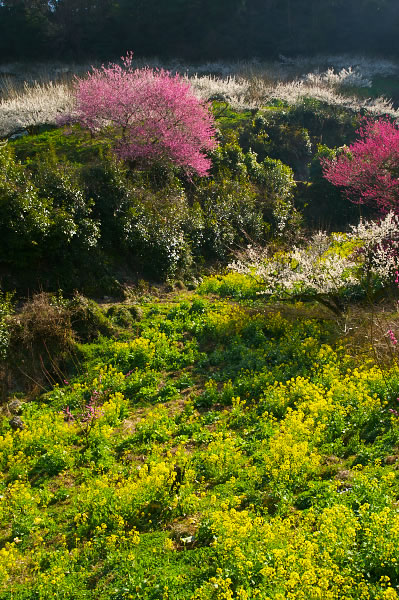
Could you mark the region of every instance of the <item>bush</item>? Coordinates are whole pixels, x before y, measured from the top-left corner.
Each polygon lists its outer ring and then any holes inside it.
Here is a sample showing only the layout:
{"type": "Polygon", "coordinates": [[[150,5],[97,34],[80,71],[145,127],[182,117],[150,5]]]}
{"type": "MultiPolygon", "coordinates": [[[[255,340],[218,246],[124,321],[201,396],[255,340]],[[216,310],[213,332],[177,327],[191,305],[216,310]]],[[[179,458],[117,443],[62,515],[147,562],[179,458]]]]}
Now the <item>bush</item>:
{"type": "Polygon", "coordinates": [[[100,271],[97,247],[100,233],[99,224],[92,216],[93,201],[89,200],[79,180],[79,173],[71,163],[62,165],[58,164],[55,156],[42,156],[28,166],[24,166],[14,158],[12,150],[9,146],[1,146],[0,152],[0,248],[1,260],[7,276],[11,279],[10,287],[18,287],[19,278],[23,279],[24,287],[34,289],[38,287],[71,288],[82,283],[82,269],[86,267],[85,282],[93,271],[100,271]]]}
{"type": "Polygon", "coordinates": [[[145,174],[131,174],[120,161],[108,156],[103,159],[102,163],[89,167],[84,174],[87,192],[95,201],[94,215],[101,223],[101,237],[103,248],[109,256],[117,255],[119,261],[123,255],[128,268],[136,274],[159,278],[164,278],[186,268],[191,262],[190,248],[185,236],[184,228],[189,219],[189,208],[182,184],[170,170],[154,170],[145,174]]]}
{"type": "Polygon", "coordinates": [[[313,142],[326,144],[331,147],[349,143],[353,140],[358,118],[354,112],[343,106],[339,106],[311,97],[304,97],[292,107],[288,114],[288,120],[290,124],[296,124],[297,127],[303,127],[308,131],[310,138],[313,142]]]}
{"type": "Polygon", "coordinates": [[[51,199],[51,226],[47,235],[46,244],[47,251],[58,262],[61,258],[65,262],[65,249],[68,248],[67,260],[73,257],[81,262],[84,255],[97,246],[100,233],[99,223],[92,218],[93,201],[86,198],[85,191],[79,179],[79,172],[71,163],[63,164],[57,163],[56,157],[47,159],[43,157],[34,178],[35,183],[40,192],[40,196],[51,199]]]}
{"type": "Polygon", "coordinates": [[[142,316],[142,312],[139,306],[133,305],[129,306],[125,305],[114,305],[109,308],[106,313],[107,317],[114,323],[119,326],[124,328],[128,328],[132,327],[135,321],[139,321],[142,316]]]}
{"type": "Polygon", "coordinates": [[[101,335],[112,335],[115,330],[110,322],[103,312],[95,302],[77,293],[76,293],[71,301],[66,302],[66,309],[70,316],[72,329],[80,342],[89,342],[97,338],[101,335]]]}
{"type": "Polygon", "coordinates": [[[0,251],[3,262],[19,267],[30,264],[39,258],[43,249],[43,242],[51,226],[51,201],[40,197],[38,188],[34,184],[30,175],[19,162],[15,160],[11,148],[4,143],[0,148],[0,251]]]}
{"type": "Polygon", "coordinates": [[[263,219],[262,211],[257,201],[256,192],[249,182],[220,178],[202,183],[197,192],[196,197],[202,210],[202,217],[201,230],[196,232],[197,246],[194,251],[208,259],[216,259],[225,261],[233,249],[246,244],[252,240],[260,241],[265,239],[270,227],[263,219]]]}
{"type": "Polygon", "coordinates": [[[152,277],[163,278],[168,275],[175,275],[178,270],[183,271],[191,264],[191,251],[184,234],[184,227],[189,215],[189,210],[185,194],[181,186],[176,182],[159,192],[143,189],[137,189],[120,220],[123,247],[130,253],[134,260],[134,267],[137,272],[146,274],[152,277]]]}
{"type": "Polygon", "coordinates": [[[75,368],[79,349],[77,342],[84,343],[91,342],[101,336],[112,336],[116,330],[100,308],[94,301],[77,294],[70,300],[63,298],[61,294],[55,295],[43,292],[33,296],[31,300],[26,301],[20,310],[7,320],[7,333],[9,340],[9,348],[5,363],[9,385],[17,390],[26,390],[36,392],[50,384],[62,383],[67,376],[68,371],[75,368]]]}
{"type": "Polygon", "coordinates": [[[292,203],[294,190],[296,186],[292,169],[278,160],[266,157],[262,163],[258,163],[256,154],[250,151],[245,158],[245,163],[247,167],[250,179],[259,187],[262,199],[263,213],[265,218],[273,224],[275,230],[280,233],[286,232],[294,226],[297,230],[299,223],[299,216],[296,212],[292,203]]]}
{"type": "Polygon", "coordinates": [[[330,230],[346,229],[348,225],[356,223],[359,219],[359,208],[348,202],[348,201],[339,189],[331,184],[323,175],[323,171],[322,164],[324,160],[333,160],[337,155],[337,150],[320,144],[310,164],[309,177],[309,183],[301,187],[299,191],[299,202],[303,207],[304,215],[307,222],[311,227],[317,227],[330,230]]]}
{"type": "MultiPolygon", "coordinates": [[[[233,179],[239,183],[243,190],[248,189],[252,186],[252,197],[256,204],[256,208],[262,215],[264,220],[272,225],[273,232],[280,232],[290,227],[291,223],[295,223],[295,227],[299,226],[297,216],[292,204],[293,194],[295,183],[292,169],[278,160],[267,157],[259,163],[257,154],[250,149],[246,154],[236,141],[227,143],[216,150],[213,154],[213,166],[212,170],[216,180],[233,179]]],[[[256,242],[260,240],[253,229],[246,232],[256,242]]],[[[243,229],[239,225],[237,229],[243,229]]]]}
{"type": "Polygon", "coordinates": [[[247,145],[260,156],[261,161],[268,157],[279,160],[288,165],[295,171],[297,177],[306,178],[307,170],[307,164],[311,155],[312,147],[310,136],[307,128],[299,123],[296,118],[292,118],[289,107],[281,110],[270,110],[259,113],[252,122],[252,126],[247,133],[248,139],[242,138],[242,144],[247,145]]]}
{"type": "Polygon", "coordinates": [[[13,310],[12,301],[12,295],[8,293],[4,293],[0,291],[0,362],[6,358],[9,344],[9,324],[8,317],[12,314],[13,310]]]}

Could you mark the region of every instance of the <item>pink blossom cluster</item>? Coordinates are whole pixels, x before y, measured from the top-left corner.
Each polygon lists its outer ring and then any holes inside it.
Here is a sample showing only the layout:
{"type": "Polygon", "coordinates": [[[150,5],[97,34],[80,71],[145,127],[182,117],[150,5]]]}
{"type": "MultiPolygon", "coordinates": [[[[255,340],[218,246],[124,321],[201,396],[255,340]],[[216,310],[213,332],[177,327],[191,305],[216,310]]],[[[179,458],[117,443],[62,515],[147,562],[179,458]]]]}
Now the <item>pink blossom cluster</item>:
{"type": "Polygon", "coordinates": [[[324,161],[323,170],[324,177],[333,184],[344,188],[349,199],[360,204],[367,204],[376,207],[381,213],[385,214],[392,210],[397,214],[399,210],[399,126],[397,122],[393,122],[386,118],[381,118],[375,121],[364,118],[361,126],[358,131],[359,139],[349,146],[335,159],[324,161]]]}
{"type": "MultiPolygon", "coordinates": [[[[396,409],[389,409],[389,413],[390,411],[394,416],[398,417],[399,415],[399,411],[396,409]]],[[[397,402],[399,402],[399,398],[397,398],[397,402]]]]}
{"type": "Polygon", "coordinates": [[[101,393],[95,389],[91,395],[89,402],[84,406],[82,411],[75,415],[71,412],[69,405],[62,411],[64,415],[64,420],[69,423],[76,422],[81,429],[83,434],[87,437],[96,420],[97,420],[104,414],[100,405],[101,397],[101,393]]]}
{"type": "Polygon", "coordinates": [[[123,65],[113,64],[92,70],[85,79],[76,79],[76,104],[73,114],[68,117],[69,121],[75,121],[92,131],[110,135],[117,155],[122,159],[146,166],[155,163],[172,164],[201,176],[208,175],[211,160],[203,153],[216,147],[213,118],[207,105],[197,98],[188,82],[178,75],[173,75],[163,69],[155,70],[147,68],[132,69],[132,56],[130,52],[123,60],[123,65]]]}

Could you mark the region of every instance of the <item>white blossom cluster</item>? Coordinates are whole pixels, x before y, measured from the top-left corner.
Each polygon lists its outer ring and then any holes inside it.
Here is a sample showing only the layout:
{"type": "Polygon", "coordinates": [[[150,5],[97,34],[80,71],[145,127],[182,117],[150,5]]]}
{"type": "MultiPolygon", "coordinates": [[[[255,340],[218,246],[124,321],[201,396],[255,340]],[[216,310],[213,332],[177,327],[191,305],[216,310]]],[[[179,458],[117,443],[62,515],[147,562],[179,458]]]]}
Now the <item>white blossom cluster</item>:
{"type": "MultiPolygon", "coordinates": [[[[306,98],[313,98],[333,106],[341,106],[356,113],[363,109],[375,115],[388,115],[399,119],[399,112],[390,101],[382,97],[374,99],[360,99],[354,96],[342,95],[324,84],[313,84],[308,81],[296,81],[271,84],[259,78],[244,79],[233,76],[225,78],[196,75],[188,78],[198,95],[205,100],[217,97],[224,98],[236,110],[260,108],[277,99],[294,105],[306,98]]],[[[22,90],[5,99],[0,100],[0,137],[6,137],[21,129],[43,124],[55,124],[58,115],[71,110],[73,100],[72,87],[69,83],[50,83],[43,84],[25,85],[22,90]]]]}
{"type": "Polygon", "coordinates": [[[262,285],[262,294],[281,297],[310,294],[317,296],[339,294],[348,287],[361,284],[371,275],[377,276],[383,283],[392,282],[399,263],[399,218],[394,213],[390,213],[379,222],[366,222],[362,221],[347,234],[328,234],[324,232],[317,232],[305,246],[295,246],[290,252],[278,252],[270,255],[268,250],[250,247],[238,255],[237,260],[229,265],[230,270],[252,276],[262,285]]]}
{"type": "MultiPolygon", "coordinates": [[[[218,95],[226,98],[235,110],[261,108],[273,101],[283,101],[290,105],[294,105],[300,102],[305,98],[311,98],[328,104],[332,106],[339,106],[356,113],[364,109],[375,115],[389,115],[395,118],[399,118],[399,111],[388,98],[381,97],[364,99],[353,95],[343,94],[336,90],[346,86],[341,82],[340,86],[321,80],[319,75],[310,75],[302,79],[297,79],[290,81],[271,82],[260,77],[252,77],[248,79],[231,76],[226,78],[211,76],[200,76],[196,75],[188,78],[200,97],[207,100],[218,95]]],[[[361,79],[362,85],[356,87],[364,87],[368,81],[361,79]]],[[[348,76],[347,85],[355,85],[352,80],[351,84],[348,76]]]]}
{"type": "MultiPolygon", "coordinates": [[[[370,86],[372,76],[379,75],[399,75],[399,65],[391,61],[344,56],[338,56],[288,59],[282,56],[279,62],[266,62],[255,59],[244,62],[210,62],[199,65],[188,65],[176,60],[163,63],[157,59],[135,59],[136,66],[164,67],[174,73],[179,73],[191,83],[198,96],[205,100],[217,97],[227,100],[236,110],[261,108],[273,101],[282,101],[294,106],[305,98],[313,98],[333,106],[340,106],[356,113],[364,109],[374,115],[388,115],[399,119],[399,110],[394,107],[391,101],[383,97],[370,99],[360,98],[341,91],[370,86]]],[[[83,76],[89,69],[88,65],[47,65],[37,65],[34,69],[24,73],[22,65],[13,64],[0,66],[0,138],[9,136],[19,130],[42,124],[55,124],[59,114],[70,110],[72,99],[72,84],[74,73],[83,76]]]]}
{"type": "Polygon", "coordinates": [[[377,222],[367,221],[360,221],[359,225],[351,228],[349,236],[352,240],[359,240],[360,244],[360,251],[362,258],[362,267],[363,273],[370,272],[378,276],[382,282],[388,282],[393,280],[395,272],[399,269],[399,217],[395,213],[390,212],[381,220],[377,222]]]}
{"type": "Polygon", "coordinates": [[[370,78],[366,78],[359,69],[350,67],[347,69],[344,68],[337,72],[335,72],[334,68],[330,67],[325,72],[321,73],[316,72],[307,74],[303,79],[304,81],[313,85],[325,85],[329,87],[347,87],[370,88],[372,85],[372,81],[370,78]]]}
{"type": "Polygon", "coordinates": [[[397,62],[389,59],[366,57],[346,54],[338,55],[317,55],[307,56],[288,57],[280,55],[280,59],[281,65],[292,70],[303,73],[328,68],[333,68],[337,70],[354,68],[366,78],[372,78],[376,76],[383,77],[395,76],[399,74],[399,66],[397,62]]]}
{"type": "Polygon", "coordinates": [[[331,243],[328,235],[321,231],[313,236],[308,245],[304,247],[295,246],[290,252],[283,252],[268,256],[267,252],[251,248],[240,254],[238,260],[228,266],[231,270],[250,275],[262,284],[262,291],[265,295],[290,296],[294,294],[321,294],[338,293],[342,288],[355,281],[352,271],[355,265],[354,261],[347,257],[338,259],[334,254],[327,254],[331,243]]]}
{"type": "Polygon", "coordinates": [[[328,104],[332,106],[340,106],[356,113],[363,109],[375,115],[389,115],[395,118],[399,118],[399,110],[394,107],[391,101],[383,97],[363,99],[353,96],[349,96],[338,93],[334,88],[301,80],[295,80],[295,81],[280,83],[267,89],[267,97],[264,103],[271,100],[281,100],[286,102],[291,105],[295,105],[305,98],[312,98],[328,104]]]}
{"type": "Polygon", "coordinates": [[[191,84],[200,98],[207,99],[218,96],[223,97],[227,100],[232,101],[236,104],[247,104],[250,87],[250,81],[232,76],[224,78],[209,75],[203,76],[199,76],[196,74],[190,77],[186,76],[186,78],[191,84]]]}

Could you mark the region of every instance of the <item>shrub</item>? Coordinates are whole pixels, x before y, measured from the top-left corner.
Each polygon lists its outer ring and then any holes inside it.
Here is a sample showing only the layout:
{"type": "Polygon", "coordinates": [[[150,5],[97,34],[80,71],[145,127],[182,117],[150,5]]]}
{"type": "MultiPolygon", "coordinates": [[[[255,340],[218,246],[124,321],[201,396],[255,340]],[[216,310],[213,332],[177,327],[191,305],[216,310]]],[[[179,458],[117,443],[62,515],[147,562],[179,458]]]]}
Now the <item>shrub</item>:
{"type": "Polygon", "coordinates": [[[114,305],[109,308],[106,313],[108,318],[117,325],[122,326],[120,327],[128,328],[132,326],[135,320],[139,320],[140,316],[140,308],[136,306],[114,305]]]}
{"type": "Polygon", "coordinates": [[[325,145],[319,144],[316,152],[310,164],[309,175],[309,184],[305,184],[300,188],[299,193],[305,219],[313,227],[319,227],[330,230],[340,230],[347,227],[348,223],[353,223],[358,221],[359,217],[359,208],[348,202],[345,197],[338,188],[328,181],[323,175],[323,169],[322,165],[324,160],[332,160],[336,158],[338,150],[330,148],[325,145]]]}
{"type": "Polygon", "coordinates": [[[295,171],[297,177],[305,178],[307,169],[306,167],[311,155],[312,147],[311,140],[307,128],[296,118],[292,118],[290,110],[286,108],[277,110],[270,109],[258,114],[254,119],[251,127],[248,133],[248,140],[243,139],[242,142],[248,144],[260,157],[262,161],[267,157],[279,160],[288,165],[295,171]]]}
{"type": "Polygon", "coordinates": [[[122,247],[130,253],[134,261],[132,265],[137,272],[145,273],[152,277],[162,278],[168,275],[174,275],[179,270],[184,270],[191,264],[191,251],[184,234],[184,226],[189,217],[189,209],[184,191],[179,183],[175,182],[160,191],[152,191],[145,188],[135,189],[119,218],[122,247]]]}
{"type": "Polygon", "coordinates": [[[209,259],[225,260],[231,251],[239,246],[248,244],[248,239],[254,239],[259,242],[265,239],[269,226],[263,219],[262,211],[257,201],[256,192],[253,185],[247,181],[240,181],[224,178],[219,178],[205,181],[198,189],[196,197],[202,210],[202,222],[198,223],[201,231],[197,231],[195,236],[197,243],[196,252],[209,259]]]}
{"type": "Polygon", "coordinates": [[[81,342],[89,342],[95,339],[101,335],[112,335],[114,332],[114,328],[99,306],[94,301],[76,293],[72,299],[66,303],[66,308],[70,316],[72,329],[81,342]]]}
{"type": "Polygon", "coordinates": [[[93,210],[94,216],[101,222],[101,243],[107,255],[123,255],[129,269],[137,274],[160,278],[173,274],[180,269],[184,270],[191,261],[190,248],[185,236],[186,225],[189,221],[190,212],[184,190],[180,181],[171,172],[154,174],[154,172],[142,176],[138,173],[130,174],[125,165],[114,157],[105,156],[100,164],[91,165],[84,173],[87,195],[93,198],[95,203],[93,210]]]}
{"type": "Polygon", "coordinates": [[[362,108],[351,107],[349,103],[341,106],[330,99],[330,97],[323,99],[319,99],[307,95],[294,104],[293,108],[289,112],[288,119],[291,124],[296,126],[305,128],[308,132],[312,141],[333,146],[351,141],[354,136],[357,119],[356,115],[362,108]]]}
{"type": "Polygon", "coordinates": [[[41,197],[51,199],[51,224],[46,241],[46,249],[56,260],[62,258],[65,262],[65,247],[68,247],[68,255],[77,257],[80,264],[82,260],[82,253],[86,254],[97,245],[100,233],[99,224],[92,216],[93,201],[87,199],[76,168],[71,163],[59,164],[55,158],[50,156],[49,158],[41,156],[41,162],[34,179],[41,197]]]}
{"type": "MultiPolygon", "coordinates": [[[[112,336],[115,332],[115,328],[95,302],[77,293],[71,300],[64,299],[60,293],[56,296],[43,292],[35,295],[23,305],[19,311],[7,319],[8,351],[5,364],[10,385],[17,389],[38,391],[48,384],[63,383],[72,364],[76,366],[78,346],[77,342],[90,342],[102,335],[112,336]]],[[[5,297],[9,307],[10,296],[5,297]]]]}
{"type": "Polygon", "coordinates": [[[51,225],[50,212],[51,204],[48,199],[40,198],[38,188],[34,185],[31,177],[20,163],[16,161],[10,147],[3,143],[0,147],[0,251],[2,260],[17,266],[22,266],[31,261],[39,255],[43,240],[47,234],[51,225]]]}
{"type": "Polygon", "coordinates": [[[293,192],[296,186],[292,169],[287,165],[283,164],[280,160],[266,157],[263,162],[258,163],[256,154],[250,151],[245,158],[245,163],[247,167],[250,179],[260,188],[261,201],[265,218],[271,221],[275,229],[280,233],[290,228],[294,225],[297,228],[299,224],[299,216],[296,212],[292,202],[293,196],[293,192]]]}
{"type": "MultiPolygon", "coordinates": [[[[251,210],[263,216],[264,221],[272,225],[274,231],[280,232],[290,226],[293,221],[298,226],[295,211],[292,204],[293,192],[296,186],[292,169],[278,160],[267,157],[259,163],[257,154],[250,149],[246,154],[236,141],[230,141],[216,149],[213,153],[213,163],[212,172],[215,176],[216,183],[222,183],[229,179],[236,181],[237,187],[245,193],[251,192],[252,206],[251,210]]],[[[252,227],[245,231],[253,241],[260,241],[263,232],[257,231],[252,227]]],[[[238,230],[243,229],[242,225],[235,225],[238,230]]]]}
{"type": "Polygon", "coordinates": [[[120,248],[123,237],[123,218],[133,201],[132,197],[135,189],[128,175],[126,167],[112,155],[107,154],[101,157],[101,161],[85,165],[82,170],[82,175],[87,196],[94,200],[93,215],[101,224],[101,242],[103,247],[107,252],[112,248],[120,248]]]}
{"type": "Polygon", "coordinates": [[[0,362],[5,359],[7,354],[9,342],[9,323],[7,319],[13,312],[12,301],[12,295],[8,293],[4,293],[0,291],[0,362]]]}
{"type": "Polygon", "coordinates": [[[93,201],[88,199],[79,178],[78,170],[71,164],[60,165],[50,152],[26,166],[15,159],[11,147],[5,145],[0,148],[0,249],[1,261],[14,286],[15,272],[23,270],[24,277],[23,284],[25,288],[37,289],[37,285],[55,288],[61,287],[70,289],[75,282],[82,283],[82,266],[92,262],[88,271],[94,270],[100,231],[98,220],[92,217],[93,201]]]}

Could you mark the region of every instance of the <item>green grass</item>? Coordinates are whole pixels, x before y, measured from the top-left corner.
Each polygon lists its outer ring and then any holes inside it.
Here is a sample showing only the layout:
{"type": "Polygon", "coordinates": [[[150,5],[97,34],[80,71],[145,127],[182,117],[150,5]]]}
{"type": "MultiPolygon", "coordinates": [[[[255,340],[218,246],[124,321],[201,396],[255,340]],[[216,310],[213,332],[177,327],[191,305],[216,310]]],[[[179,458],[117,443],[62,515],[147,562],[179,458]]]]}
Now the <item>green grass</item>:
{"type": "Polygon", "coordinates": [[[10,143],[14,150],[17,159],[23,162],[28,162],[35,159],[38,155],[42,155],[49,152],[55,154],[58,160],[64,160],[81,164],[88,163],[92,160],[98,157],[99,151],[104,150],[110,147],[103,139],[93,138],[86,132],[76,126],[70,130],[63,128],[48,128],[48,130],[38,134],[19,138],[10,143]]]}

